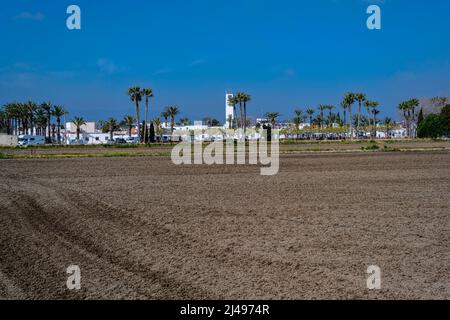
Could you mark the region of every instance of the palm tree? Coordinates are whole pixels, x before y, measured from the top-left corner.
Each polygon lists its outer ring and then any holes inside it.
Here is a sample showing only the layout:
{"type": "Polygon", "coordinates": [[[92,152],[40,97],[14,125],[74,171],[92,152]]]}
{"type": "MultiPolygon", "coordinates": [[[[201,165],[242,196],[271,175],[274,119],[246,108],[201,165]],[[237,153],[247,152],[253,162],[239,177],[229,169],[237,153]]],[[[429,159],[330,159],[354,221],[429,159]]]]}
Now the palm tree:
{"type": "Polygon", "coordinates": [[[367,100],[364,103],[365,108],[367,109],[368,117],[368,123],[370,135],[371,136],[373,135],[373,126],[375,126],[376,126],[376,122],[375,124],[374,122],[372,127],[373,114],[372,111],[373,108],[378,106],[378,103],[373,101],[367,100]]]}
{"type": "Polygon", "coordinates": [[[357,133],[359,137],[361,122],[361,111],[363,103],[366,101],[366,95],[362,93],[358,93],[354,95],[357,102],[358,100],[358,108],[357,133]]]}
{"type": "Polygon", "coordinates": [[[385,132],[386,138],[389,138],[390,136],[390,130],[392,129],[393,125],[393,120],[391,118],[387,117],[384,120],[385,132]]]}
{"type": "Polygon", "coordinates": [[[38,135],[42,136],[43,134],[45,138],[47,123],[47,116],[45,110],[39,107],[36,112],[35,116],[35,120],[37,127],[37,131],[38,135]]]}
{"type": "Polygon", "coordinates": [[[315,112],[316,111],[312,108],[307,108],[306,113],[308,114],[310,122],[310,127],[312,127],[312,124],[313,116],[315,112]]]}
{"type": "Polygon", "coordinates": [[[378,102],[373,102],[372,104],[372,108],[371,112],[373,115],[373,131],[372,136],[375,137],[377,136],[377,115],[381,112],[376,108],[380,105],[379,104],[378,102]]]}
{"type": "Polygon", "coordinates": [[[232,128],[235,129],[237,128],[237,120],[236,105],[239,103],[238,98],[237,96],[230,96],[228,99],[228,104],[233,107],[233,115],[232,124],[232,128]]]}
{"type": "MultiPolygon", "coordinates": [[[[409,103],[411,110],[411,121],[415,121],[414,122],[417,120],[416,109],[420,105],[420,101],[418,99],[414,98],[410,100],[409,99],[409,103]]],[[[410,125],[410,130],[412,129],[410,125]]],[[[409,134],[412,135],[412,132],[409,134]]]]}
{"type": "Polygon", "coordinates": [[[340,106],[342,110],[343,114],[343,119],[341,119],[342,123],[342,126],[347,126],[347,125],[346,104],[344,100],[340,102],[340,106]]]}
{"type": "Polygon", "coordinates": [[[34,124],[35,112],[37,111],[38,107],[36,103],[31,101],[28,101],[26,104],[26,108],[27,110],[30,128],[30,134],[33,135],[33,134],[35,123],[34,124]]]}
{"type": "Polygon", "coordinates": [[[170,122],[171,130],[172,140],[173,138],[173,134],[175,121],[175,117],[179,112],[179,108],[176,106],[168,106],[165,111],[166,111],[171,120],[170,122]]]}
{"type": "MultiPolygon", "coordinates": [[[[128,94],[131,100],[134,102],[135,106],[136,118],[136,122],[138,134],[140,137],[140,118],[139,103],[142,99],[142,92],[140,88],[140,87],[135,86],[137,87],[132,87],[128,89],[128,94]]],[[[140,138],[139,137],[139,141],[142,142],[140,138]]]]}
{"type": "Polygon", "coordinates": [[[304,116],[303,110],[297,109],[293,111],[295,116],[294,115],[293,121],[295,125],[296,131],[296,135],[297,141],[299,137],[300,125],[304,116]]]}
{"type": "Polygon", "coordinates": [[[319,125],[322,130],[323,127],[324,111],[326,107],[325,105],[320,104],[318,108],[319,110],[319,125]]]}
{"type": "Polygon", "coordinates": [[[236,95],[236,99],[239,105],[240,119],[240,126],[242,130],[244,125],[243,110],[243,104],[245,97],[245,93],[241,92],[238,92],[236,95]]]}
{"type": "Polygon", "coordinates": [[[14,134],[14,123],[13,116],[14,110],[14,104],[12,103],[8,103],[3,106],[3,108],[6,120],[6,128],[7,134],[14,134]]]}
{"type": "Polygon", "coordinates": [[[328,114],[328,124],[329,126],[332,125],[333,121],[333,115],[332,111],[335,107],[332,105],[328,105],[324,107],[328,110],[329,113],[328,114]]]}
{"type": "Polygon", "coordinates": [[[67,114],[67,113],[62,106],[54,106],[52,112],[52,114],[55,118],[56,116],[57,124],[57,139],[58,143],[61,143],[61,117],[62,117],[67,114]]]}
{"type": "Polygon", "coordinates": [[[133,116],[131,115],[126,115],[123,119],[123,123],[127,128],[128,132],[128,136],[131,137],[132,133],[132,129],[135,122],[135,120],[133,116]]]}
{"type": "Polygon", "coordinates": [[[83,117],[74,117],[72,121],[76,127],[77,142],[78,140],[79,142],[79,138],[81,130],[81,126],[86,125],[86,122],[83,117]]]}
{"type": "Polygon", "coordinates": [[[152,121],[154,125],[156,133],[156,134],[160,136],[160,140],[162,140],[161,137],[161,121],[159,117],[156,117],[152,119],[152,121]]]}
{"type": "Polygon", "coordinates": [[[170,115],[166,112],[168,111],[163,111],[161,114],[161,117],[164,118],[164,123],[166,127],[167,125],[168,120],[169,116],[170,115]]]}
{"type": "Polygon", "coordinates": [[[230,113],[227,118],[228,128],[228,129],[232,129],[233,127],[233,117],[230,113]]]}
{"type": "Polygon", "coordinates": [[[247,102],[248,104],[251,100],[251,96],[249,94],[245,93],[243,93],[243,98],[242,96],[244,110],[243,119],[243,127],[244,137],[246,137],[247,118],[247,102]]]}
{"type": "Polygon", "coordinates": [[[364,107],[365,107],[367,111],[368,126],[370,133],[371,131],[371,119],[370,110],[372,106],[373,101],[366,100],[364,103],[364,107]]]}
{"type": "Polygon", "coordinates": [[[147,127],[149,104],[149,98],[153,97],[153,91],[151,88],[147,88],[142,90],[142,95],[146,96],[145,97],[146,106],[145,111],[145,120],[144,137],[144,143],[147,143],[147,127]]]}
{"type": "Polygon", "coordinates": [[[267,112],[265,115],[265,117],[269,120],[271,124],[271,128],[274,129],[275,129],[276,120],[280,115],[280,113],[276,112],[267,112]]]}
{"type": "Polygon", "coordinates": [[[181,126],[189,126],[191,123],[190,119],[188,118],[183,118],[179,120],[181,126]]]}
{"type": "Polygon", "coordinates": [[[346,93],[343,100],[343,104],[345,105],[348,110],[350,122],[350,129],[351,137],[352,139],[354,135],[353,128],[353,124],[351,120],[352,118],[352,110],[351,108],[353,104],[356,100],[355,95],[354,93],[349,92],[347,93],[346,93]]]}
{"type": "Polygon", "coordinates": [[[46,129],[44,137],[49,140],[50,140],[51,135],[50,131],[51,125],[51,121],[52,103],[50,102],[45,102],[41,104],[41,108],[45,111],[47,118],[47,122],[45,127],[48,128],[46,129]]]}
{"type": "Polygon", "coordinates": [[[114,130],[115,132],[119,127],[119,126],[117,122],[114,118],[109,118],[104,124],[105,126],[108,130],[110,137],[110,141],[114,140],[113,139],[114,130]]]}
{"type": "Polygon", "coordinates": [[[410,137],[412,136],[412,130],[411,125],[412,123],[415,119],[415,110],[420,104],[418,99],[413,98],[407,101],[405,101],[399,104],[398,108],[403,112],[403,117],[405,118],[407,130],[407,136],[410,137]]]}

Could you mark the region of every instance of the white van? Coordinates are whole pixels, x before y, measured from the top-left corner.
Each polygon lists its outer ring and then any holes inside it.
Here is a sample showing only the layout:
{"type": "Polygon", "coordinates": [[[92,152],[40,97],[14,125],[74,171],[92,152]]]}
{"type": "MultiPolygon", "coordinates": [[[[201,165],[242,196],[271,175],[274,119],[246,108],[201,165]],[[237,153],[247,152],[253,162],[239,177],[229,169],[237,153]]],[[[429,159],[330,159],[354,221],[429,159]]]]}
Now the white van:
{"type": "Polygon", "coordinates": [[[21,146],[27,146],[44,145],[45,143],[45,137],[41,136],[23,135],[19,135],[18,140],[18,145],[21,146]]]}

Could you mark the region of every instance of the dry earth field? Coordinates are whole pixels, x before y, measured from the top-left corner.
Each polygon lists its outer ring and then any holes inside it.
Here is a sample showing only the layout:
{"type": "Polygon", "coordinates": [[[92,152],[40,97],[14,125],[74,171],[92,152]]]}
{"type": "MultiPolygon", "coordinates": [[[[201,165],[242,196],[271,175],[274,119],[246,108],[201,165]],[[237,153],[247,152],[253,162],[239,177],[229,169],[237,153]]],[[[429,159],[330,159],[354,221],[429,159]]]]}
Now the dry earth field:
{"type": "Polygon", "coordinates": [[[271,177],[260,176],[258,166],[174,166],[168,157],[81,158],[71,159],[0,159],[0,298],[39,299],[226,299],[307,299],[326,298],[399,299],[416,298],[450,299],[450,151],[386,153],[282,154],[279,174],[271,177]],[[382,290],[376,291],[366,289],[367,266],[379,265],[382,272],[382,290]],[[72,264],[81,266],[82,290],[68,291],[66,268],[72,264]]]}

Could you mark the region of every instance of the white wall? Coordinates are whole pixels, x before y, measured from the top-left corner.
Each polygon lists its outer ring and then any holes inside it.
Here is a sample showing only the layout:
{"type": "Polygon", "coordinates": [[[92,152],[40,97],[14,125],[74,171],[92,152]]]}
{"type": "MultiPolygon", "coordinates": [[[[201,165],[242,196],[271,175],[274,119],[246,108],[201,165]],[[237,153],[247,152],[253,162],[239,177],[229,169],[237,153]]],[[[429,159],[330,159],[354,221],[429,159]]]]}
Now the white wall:
{"type": "Polygon", "coordinates": [[[18,144],[18,138],[17,136],[2,134],[0,134],[0,146],[17,146],[18,144]]]}
{"type": "MultiPolygon", "coordinates": [[[[84,125],[80,127],[81,131],[90,133],[94,133],[96,128],[96,126],[95,122],[87,122],[86,125],[84,125]]],[[[73,122],[68,122],[67,121],[66,126],[67,131],[72,132],[76,132],[76,127],[73,122]]]]}

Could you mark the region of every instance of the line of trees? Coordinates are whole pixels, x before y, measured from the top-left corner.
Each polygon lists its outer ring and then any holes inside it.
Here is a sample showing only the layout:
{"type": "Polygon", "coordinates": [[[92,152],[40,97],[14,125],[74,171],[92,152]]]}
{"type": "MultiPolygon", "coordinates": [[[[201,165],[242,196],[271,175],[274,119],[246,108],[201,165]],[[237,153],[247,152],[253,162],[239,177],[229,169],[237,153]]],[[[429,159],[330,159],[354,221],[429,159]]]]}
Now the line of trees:
{"type": "Polygon", "coordinates": [[[233,107],[233,114],[235,115],[234,119],[228,119],[230,125],[230,129],[235,129],[240,128],[243,132],[245,137],[246,129],[249,125],[247,117],[247,107],[252,98],[250,94],[243,92],[237,92],[236,94],[228,99],[228,104],[233,107]],[[239,117],[237,111],[237,106],[239,106],[239,117]]]}
{"type": "Polygon", "coordinates": [[[33,101],[29,101],[24,103],[16,102],[6,103],[0,111],[0,131],[8,134],[17,135],[23,134],[38,135],[44,136],[47,142],[54,142],[61,143],[62,118],[68,113],[63,106],[54,105],[50,102],[46,102],[39,104],[33,101]],[[52,121],[56,119],[56,123],[52,121]]]}
{"type": "MultiPolygon", "coordinates": [[[[148,124],[149,104],[149,99],[154,97],[153,89],[147,88],[142,89],[137,86],[128,88],[128,95],[133,103],[134,103],[136,116],[135,118],[137,130],[139,133],[139,143],[148,143],[150,126],[154,126],[153,130],[159,131],[161,123],[159,118],[154,118],[151,122],[149,128],[148,124]],[[145,109],[143,125],[143,129],[141,132],[140,107],[140,103],[142,100],[145,96],[145,109]]],[[[180,112],[179,107],[175,105],[171,105],[166,107],[164,111],[161,113],[161,117],[163,117],[167,126],[168,119],[170,118],[170,122],[171,134],[173,135],[174,128],[175,122],[175,118],[180,112]]]]}
{"type": "MultiPolygon", "coordinates": [[[[296,131],[299,132],[300,125],[308,121],[311,128],[315,126],[322,130],[330,128],[335,124],[350,133],[351,137],[360,136],[362,132],[369,131],[371,136],[375,138],[378,124],[383,124],[387,136],[394,125],[393,119],[387,117],[381,122],[379,118],[380,111],[378,102],[369,100],[364,93],[347,92],[343,97],[339,109],[332,105],[320,104],[317,109],[309,107],[304,110],[295,108],[292,121],[296,131]],[[352,109],[356,104],[357,110],[352,109]]],[[[23,134],[38,135],[44,136],[49,143],[54,142],[61,143],[62,120],[68,113],[63,106],[54,105],[50,102],[36,103],[32,101],[23,103],[13,102],[5,104],[0,110],[0,132],[17,135],[23,134]]],[[[170,131],[173,136],[175,118],[180,112],[179,107],[174,105],[166,107],[160,116],[148,121],[150,98],[154,97],[153,90],[149,88],[132,87],[128,89],[128,94],[135,107],[136,116],[126,115],[120,123],[113,118],[101,123],[103,132],[109,132],[112,140],[114,132],[125,127],[131,137],[134,125],[139,133],[139,142],[144,143],[152,142],[149,136],[162,135],[162,117],[167,128],[170,119],[170,131]],[[145,97],[145,110],[142,131],[140,116],[140,104],[145,97]]],[[[448,134],[448,121],[449,99],[444,97],[436,97],[431,99],[426,103],[415,98],[404,101],[397,106],[404,121],[408,137],[432,137],[448,134]]],[[[228,104],[233,107],[235,118],[229,119],[230,129],[240,128],[245,133],[249,123],[247,116],[247,108],[252,98],[248,93],[239,92],[228,100],[228,104]]],[[[82,117],[74,117],[72,121],[76,128],[78,141],[81,131],[81,127],[87,123],[82,117]]],[[[280,116],[280,112],[269,112],[265,114],[272,128],[275,128],[276,122],[280,116]]],[[[202,120],[207,125],[214,126],[221,125],[216,119],[207,117],[202,120]]],[[[187,118],[181,118],[178,123],[182,125],[190,125],[191,121],[187,118]]]]}

